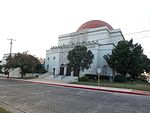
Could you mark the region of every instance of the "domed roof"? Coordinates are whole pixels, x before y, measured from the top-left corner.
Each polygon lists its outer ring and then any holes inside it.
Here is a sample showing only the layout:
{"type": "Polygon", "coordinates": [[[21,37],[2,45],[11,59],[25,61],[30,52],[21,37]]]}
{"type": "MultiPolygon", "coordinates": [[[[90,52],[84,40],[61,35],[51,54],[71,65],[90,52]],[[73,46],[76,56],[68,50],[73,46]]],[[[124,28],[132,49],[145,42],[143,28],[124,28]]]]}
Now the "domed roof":
{"type": "Polygon", "coordinates": [[[113,29],[112,26],[105,22],[100,20],[93,20],[89,21],[83,24],[78,28],[77,32],[82,30],[85,29],[95,28],[107,26],[110,30],[113,29]]]}

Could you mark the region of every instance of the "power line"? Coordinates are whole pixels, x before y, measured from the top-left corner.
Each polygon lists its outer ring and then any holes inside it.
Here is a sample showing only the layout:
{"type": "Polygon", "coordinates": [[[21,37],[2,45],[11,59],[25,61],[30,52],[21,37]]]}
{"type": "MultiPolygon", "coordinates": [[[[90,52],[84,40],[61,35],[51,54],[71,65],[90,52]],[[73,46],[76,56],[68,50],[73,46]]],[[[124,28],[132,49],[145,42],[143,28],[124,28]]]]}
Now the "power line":
{"type": "Polygon", "coordinates": [[[145,36],[141,37],[134,38],[137,39],[141,39],[146,38],[150,38],[150,36],[145,36]]]}
{"type": "Polygon", "coordinates": [[[12,39],[8,39],[6,40],[10,40],[10,55],[11,57],[12,47],[13,41],[17,41],[16,40],[11,38],[12,39]]]}
{"type": "MultiPolygon", "coordinates": [[[[133,37],[131,38],[136,39],[141,39],[146,38],[150,38],[150,35],[146,36],[142,36],[138,37],[138,36],[133,38],[133,37]]],[[[128,39],[132,37],[127,37],[128,39]]]]}
{"type": "MultiPolygon", "coordinates": [[[[143,39],[143,38],[149,38],[150,36],[149,34],[150,34],[150,30],[143,30],[143,31],[138,31],[138,32],[129,33],[124,35],[128,35],[127,37],[130,38],[132,35],[136,35],[134,36],[134,39],[143,39]],[[148,33],[148,34],[145,34],[145,33],[148,33]],[[131,35],[130,37],[129,35],[131,35]],[[143,34],[144,33],[144,34],[143,34]],[[142,36],[141,36],[142,35],[142,36]],[[129,36],[129,37],[128,36],[129,36]]],[[[133,37],[132,38],[133,38],[133,37]]]]}
{"type": "Polygon", "coordinates": [[[142,30],[144,31],[140,31],[131,33],[125,34],[126,35],[139,34],[139,33],[150,32],[150,30],[142,30]]]}

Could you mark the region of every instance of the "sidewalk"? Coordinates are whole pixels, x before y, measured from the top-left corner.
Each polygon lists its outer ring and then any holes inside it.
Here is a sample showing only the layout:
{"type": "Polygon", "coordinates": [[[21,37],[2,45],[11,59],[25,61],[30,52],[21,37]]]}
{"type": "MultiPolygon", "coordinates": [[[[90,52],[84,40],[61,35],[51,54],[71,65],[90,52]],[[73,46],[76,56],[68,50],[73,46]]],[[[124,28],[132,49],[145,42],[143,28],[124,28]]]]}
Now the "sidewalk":
{"type": "Polygon", "coordinates": [[[98,86],[100,87],[96,86],[83,85],[73,84],[68,84],[62,81],[54,81],[50,80],[38,79],[32,79],[28,80],[18,79],[20,80],[16,79],[15,80],[22,82],[27,82],[31,83],[44,84],[51,86],[59,86],[64,87],[77,88],[91,90],[103,91],[110,92],[120,93],[129,94],[141,95],[150,96],[150,91],[144,91],[129,89],[116,88],[108,87],[104,87],[98,86]]]}

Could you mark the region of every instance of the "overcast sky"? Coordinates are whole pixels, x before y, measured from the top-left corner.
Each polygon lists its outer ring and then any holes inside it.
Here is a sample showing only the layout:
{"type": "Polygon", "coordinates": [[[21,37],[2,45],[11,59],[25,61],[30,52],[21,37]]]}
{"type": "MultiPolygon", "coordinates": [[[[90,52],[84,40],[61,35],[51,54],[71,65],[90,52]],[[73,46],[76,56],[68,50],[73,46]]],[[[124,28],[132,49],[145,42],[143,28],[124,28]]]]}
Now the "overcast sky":
{"type": "Polygon", "coordinates": [[[84,23],[90,20],[102,20],[110,24],[114,29],[120,28],[124,35],[125,39],[129,40],[131,37],[136,42],[140,43],[144,49],[145,54],[150,55],[150,51],[149,47],[150,43],[150,31],[146,30],[150,30],[150,0],[0,0],[0,61],[2,58],[3,54],[9,53],[10,43],[8,39],[12,38],[17,40],[13,42],[13,47],[12,52],[14,53],[19,52],[23,52],[28,50],[30,54],[40,57],[44,58],[46,55],[46,50],[50,49],[50,47],[58,44],[58,39],[59,35],[74,32],[84,23]],[[138,32],[140,31],[145,31],[147,32],[143,32],[134,34],[129,34],[129,33],[138,32]]]}

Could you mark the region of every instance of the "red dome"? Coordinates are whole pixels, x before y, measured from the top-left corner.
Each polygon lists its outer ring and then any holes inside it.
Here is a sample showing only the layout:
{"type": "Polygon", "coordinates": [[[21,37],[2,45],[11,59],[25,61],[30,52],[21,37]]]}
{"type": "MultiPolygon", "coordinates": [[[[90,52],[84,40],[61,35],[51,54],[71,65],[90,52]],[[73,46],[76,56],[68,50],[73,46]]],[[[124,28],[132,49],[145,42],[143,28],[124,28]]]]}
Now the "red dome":
{"type": "Polygon", "coordinates": [[[82,30],[85,29],[95,28],[107,26],[110,30],[113,29],[112,26],[105,22],[100,20],[93,20],[89,21],[83,24],[78,28],[77,32],[82,30]]]}

